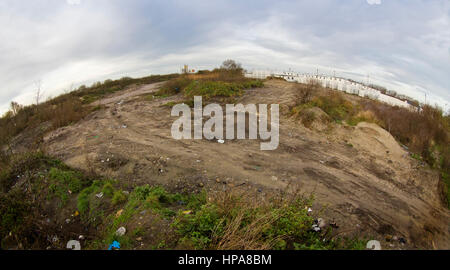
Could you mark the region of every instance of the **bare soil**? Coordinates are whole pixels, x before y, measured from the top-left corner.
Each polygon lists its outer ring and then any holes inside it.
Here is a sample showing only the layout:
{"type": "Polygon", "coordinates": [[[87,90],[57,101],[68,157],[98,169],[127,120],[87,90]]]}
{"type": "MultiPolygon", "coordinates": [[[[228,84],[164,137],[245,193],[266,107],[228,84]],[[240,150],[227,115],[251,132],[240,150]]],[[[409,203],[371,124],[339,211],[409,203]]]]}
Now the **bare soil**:
{"type": "Polygon", "coordinates": [[[176,118],[170,115],[171,107],[161,105],[171,102],[180,102],[185,99],[181,95],[150,100],[141,96],[157,90],[160,84],[131,88],[99,101],[96,105],[104,105],[105,109],[97,111],[78,123],[47,134],[44,138],[46,152],[81,170],[92,170],[102,175],[119,179],[126,188],[144,184],[161,184],[171,189],[188,191],[203,188],[219,192],[226,189],[245,189],[266,194],[298,188],[306,194],[315,194],[316,202],[313,211],[319,211],[328,224],[334,222],[340,227],[333,230],[335,234],[341,236],[362,235],[382,242],[383,249],[419,248],[424,249],[450,249],[449,211],[441,201],[438,173],[410,157],[409,153],[401,147],[389,133],[375,124],[361,123],[355,127],[326,123],[317,123],[308,130],[288,113],[294,96],[292,84],[276,80],[267,82],[264,88],[248,90],[236,103],[280,104],[281,111],[279,148],[274,151],[260,151],[260,140],[233,140],[220,144],[215,141],[201,140],[174,140],[171,136],[171,125],[176,118]],[[390,240],[390,236],[406,239],[406,244],[390,240]]]}

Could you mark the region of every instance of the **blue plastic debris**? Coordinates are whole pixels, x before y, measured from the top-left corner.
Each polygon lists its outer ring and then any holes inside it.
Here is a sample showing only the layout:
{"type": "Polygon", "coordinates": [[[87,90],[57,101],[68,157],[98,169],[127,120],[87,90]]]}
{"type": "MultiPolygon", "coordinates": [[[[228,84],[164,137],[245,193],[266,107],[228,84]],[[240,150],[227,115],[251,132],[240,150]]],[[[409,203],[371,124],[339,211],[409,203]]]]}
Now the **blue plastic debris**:
{"type": "Polygon", "coordinates": [[[110,245],[108,250],[116,250],[121,248],[119,247],[121,247],[119,242],[115,241],[110,245]]]}

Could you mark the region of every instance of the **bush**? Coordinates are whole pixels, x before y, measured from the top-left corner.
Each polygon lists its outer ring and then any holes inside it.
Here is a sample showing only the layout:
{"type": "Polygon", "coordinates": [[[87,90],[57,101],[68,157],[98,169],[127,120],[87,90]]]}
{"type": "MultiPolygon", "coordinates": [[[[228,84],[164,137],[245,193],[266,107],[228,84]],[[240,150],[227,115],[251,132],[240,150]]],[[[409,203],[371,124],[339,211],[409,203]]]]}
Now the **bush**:
{"type": "Polygon", "coordinates": [[[103,196],[112,197],[114,194],[114,189],[111,183],[107,183],[103,186],[102,193],[105,195],[103,196]]]}
{"type": "Polygon", "coordinates": [[[127,199],[124,193],[123,192],[119,190],[119,191],[114,192],[114,194],[112,198],[112,204],[115,205],[120,204],[126,202],[127,199]]]}
{"type": "Polygon", "coordinates": [[[185,76],[181,77],[172,79],[166,82],[161,88],[155,95],[158,96],[163,96],[168,95],[166,96],[177,94],[184,90],[184,89],[193,81],[185,76]]]}

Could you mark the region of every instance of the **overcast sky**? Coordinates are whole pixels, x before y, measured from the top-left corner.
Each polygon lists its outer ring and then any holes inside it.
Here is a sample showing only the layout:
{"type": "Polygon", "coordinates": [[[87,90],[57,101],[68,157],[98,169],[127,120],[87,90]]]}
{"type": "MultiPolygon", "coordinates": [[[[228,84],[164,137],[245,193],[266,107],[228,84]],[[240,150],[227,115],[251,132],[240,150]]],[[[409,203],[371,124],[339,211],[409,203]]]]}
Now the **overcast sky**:
{"type": "Polygon", "coordinates": [[[293,70],[314,73],[318,67],[320,73],[332,74],[335,69],[337,75],[365,81],[368,75],[370,81],[423,101],[426,91],[429,102],[448,108],[450,99],[450,0],[369,0],[247,1],[213,0],[167,1],[147,0],[0,0],[0,113],[5,112],[12,100],[25,104],[32,102],[37,83],[40,80],[46,97],[55,96],[83,84],[89,84],[109,78],[178,72],[183,64],[189,64],[192,68],[201,69],[218,67],[224,59],[233,58],[249,69],[293,70]]]}

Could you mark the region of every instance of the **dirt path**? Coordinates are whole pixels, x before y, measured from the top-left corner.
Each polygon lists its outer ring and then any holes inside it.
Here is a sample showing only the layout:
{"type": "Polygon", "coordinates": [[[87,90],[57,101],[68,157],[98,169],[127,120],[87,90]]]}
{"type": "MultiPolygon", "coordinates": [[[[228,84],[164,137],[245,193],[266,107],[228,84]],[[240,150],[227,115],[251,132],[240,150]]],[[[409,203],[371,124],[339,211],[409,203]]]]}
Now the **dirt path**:
{"type": "Polygon", "coordinates": [[[92,103],[93,106],[104,105],[110,105],[114,103],[118,103],[123,102],[123,101],[132,99],[134,97],[152,93],[158,90],[164,82],[159,83],[151,84],[148,85],[136,86],[124,91],[121,91],[109,97],[96,101],[92,103]]]}
{"type": "MultiPolygon", "coordinates": [[[[106,106],[105,110],[98,111],[76,125],[60,129],[45,137],[47,152],[60,158],[71,166],[82,169],[90,168],[104,175],[122,180],[125,185],[133,186],[147,183],[164,185],[169,188],[188,190],[203,187],[216,191],[232,188],[246,189],[253,192],[271,193],[293,186],[299,187],[305,194],[314,193],[316,198],[315,212],[327,206],[322,214],[328,223],[334,221],[339,227],[335,233],[346,235],[361,234],[381,241],[384,249],[411,248],[450,248],[449,233],[449,211],[442,205],[439,195],[439,179],[437,173],[422,166],[398,145],[389,133],[374,124],[361,123],[356,127],[345,127],[336,125],[322,132],[312,131],[282,113],[280,127],[280,147],[274,151],[264,152],[259,150],[260,140],[233,140],[220,144],[215,141],[199,140],[189,140],[177,141],[171,138],[170,129],[175,118],[170,116],[170,108],[161,105],[171,101],[182,101],[184,97],[178,96],[147,101],[137,96],[154,91],[160,86],[156,84],[139,88],[104,99],[98,103],[106,106]],[[384,239],[390,236],[406,239],[406,245],[393,241],[387,243],[384,239]]],[[[249,90],[236,103],[279,103],[283,113],[292,101],[292,85],[285,82],[269,81],[265,88],[249,90]]]]}

